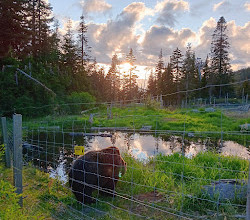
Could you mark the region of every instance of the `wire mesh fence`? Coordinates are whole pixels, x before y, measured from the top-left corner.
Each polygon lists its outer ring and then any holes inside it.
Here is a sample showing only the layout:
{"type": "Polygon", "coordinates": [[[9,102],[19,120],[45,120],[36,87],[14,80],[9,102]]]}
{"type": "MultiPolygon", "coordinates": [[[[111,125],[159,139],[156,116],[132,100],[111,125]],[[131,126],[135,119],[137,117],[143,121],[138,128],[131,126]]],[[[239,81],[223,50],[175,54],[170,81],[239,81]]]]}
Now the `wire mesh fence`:
{"type": "Polygon", "coordinates": [[[55,218],[62,219],[184,219],[246,218],[246,207],[247,181],[249,169],[249,155],[248,151],[249,141],[249,132],[235,127],[235,130],[227,129],[226,119],[221,111],[210,112],[195,109],[172,113],[166,112],[162,115],[141,115],[141,112],[128,111],[125,115],[119,115],[116,111],[112,112],[112,117],[108,114],[89,114],[76,118],[42,121],[34,121],[23,124],[23,156],[25,165],[35,167],[49,174],[51,181],[45,186],[40,188],[43,200],[56,205],[55,218]],[[206,128],[201,129],[203,125],[194,127],[190,120],[194,120],[197,113],[218,121],[218,126],[213,131],[206,128]],[[164,120],[173,125],[176,129],[167,128],[161,124],[164,120]],[[84,152],[76,156],[76,149],[80,146],[84,146],[84,152]],[[150,125],[149,121],[156,125],[150,125]]]}

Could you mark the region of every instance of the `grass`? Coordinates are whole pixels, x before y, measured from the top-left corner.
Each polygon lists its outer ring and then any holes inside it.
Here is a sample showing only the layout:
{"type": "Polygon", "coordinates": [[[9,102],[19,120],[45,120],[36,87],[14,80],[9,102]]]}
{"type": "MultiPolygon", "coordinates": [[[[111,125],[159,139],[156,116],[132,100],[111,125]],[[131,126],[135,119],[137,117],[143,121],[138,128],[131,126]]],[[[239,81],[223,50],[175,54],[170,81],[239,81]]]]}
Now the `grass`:
{"type": "Polygon", "coordinates": [[[247,140],[247,134],[249,133],[230,134],[230,132],[240,132],[240,125],[247,123],[250,123],[250,117],[234,117],[230,114],[217,110],[214,112],[206,112],[205,109],[200,108],[198,112],[195,112],[190,109],[180,109],[176,110],[147,108],[143,106],[128,108],[112,108],[112,113],[113,117],[110,119],[107,118],[107,110],[103,108],[91,112],[95,114],[94,119],[92,124],[89,123],[89,113],[84,115],[66,116],[48,116],[44,118],[36,119],[32,119],[25,121],[24,126],[30,129],[37,129],[42,127],[46,128],[55,129],[55,125],[59,129],[79,131],[87,130],[91,127],[126,127],[130,129],[140,129],[144,126],[152,126],[152,131],[157,130],[168,131],[170,134],[176,131],[182,132],[185,128],[186,133],[193,132],[197,138],[213,137],[217,142],[221,137],[220,131],[226,132],[223,136],[223,140],[230,140],[235,141],[248,147],[249,143],[247,140]]]}
{"type": "MultiPolygon", "coordinates": [[[[207,219],[213,219],[218,211],[221,215],[222,219],[227,219],[227,216],[245,214],[245,208],[235,206],[232,204],[246,205],[246,199],[229,201],[224,201],[217,211],[217,197],[213,198],[209,197],[205,192],[202,186],[209,184],[213,181],[221,179],[231,179],[246,180],[248,172],[249,162],[235,157],[230,157],[222,156],[211,152],[201,153],[191,159],[182,156],[178,154],[167,156],[160,154],[146,162],[140,161],[134,158],[129,154],[123,154],[124,159],[127,163],[127,172],[118,182],[116,190],[118,194],[116,198],[98,197],[97,191],[94,195],[100,200],[97,203],[87,207],[83,207],[76,202],[74,196],[68,188],[63,186],[59,180],[51,179],[49,175],[37,169],[31,165],[25,166],[23,172],[23,181],[24,189],[23,193],[24,201],[24,207],[21,209],[18,204],[18,196],[14,193],[14,189],[11,185],[12,179],[12,170],[4,168],[4,160],[0,161],[1,180],[0,185],[0,219],[79,219],[77,218],[88,219],[91,217],[106,220],[115,218],[120,219],[139,219],[141,215],[154,219],[177,219],[176,215],[186,213],[192,216],[202,216],[207,219]]],[[[0,154],[2,159],[3,153],[0,154]]]]}
{"type": "MultiPolygon", "coordinates": [[[[92,126],[115,127],[124,127],[140,129],[144,125],[151,125],[153,130],[169,130],[182,131],[185,123],[186,131],[222,131],[240,131],[240,124],[250,123],[250,117],[234,117],[228,116],[219,110],[212,112],[205,112],[204,108],[199,109],[199,112],[194,112],[189,109],[170,110],[166,109],[149,109],[145,107],[136,107],[134,108],[112,108],[112,119],[107,119],[106,109],[96,110],[91,113],[95,114],[92,126]]],[[[77,127],[83,128],[86,120],[86,127],[90,126],[89,121],[89,114],[84,115],[58,116],[49,116],[42,118],[27,120],[25,124],[27,127],[34,126],[51,126],[63,126],[65,128],[72,128],[72,125],[77,127]],[[72,124],[73,120],[75,124],[72,124]]]]}

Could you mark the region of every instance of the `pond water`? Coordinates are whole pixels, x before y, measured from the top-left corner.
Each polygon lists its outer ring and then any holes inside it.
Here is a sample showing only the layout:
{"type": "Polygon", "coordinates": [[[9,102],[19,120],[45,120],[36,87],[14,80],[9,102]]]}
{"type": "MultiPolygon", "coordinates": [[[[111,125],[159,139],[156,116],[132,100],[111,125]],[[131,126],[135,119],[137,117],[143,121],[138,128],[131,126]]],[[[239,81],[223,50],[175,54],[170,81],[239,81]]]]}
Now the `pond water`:
{"type": "Polygon", "coordinates": [[[35,164],[49,172],[52,177],[58,177],[64,182],[68,179],[66,174],[71,165],[72,161],[76,158],[73,153],[74,145],[85,146],[85,152],[92,150],[99,150],[111,146],[117,146],[121,152],[129,152],[136,158],[140,160],[145,161],[149,158],[158,154],[161,153],[165,155],[170,155],[177,152],[179,153],[183,153],[186,157],[191,158],[195,156],[200,152],[204,152],[210,150],[221,153],[223,155],[231,155],[240,157],[244,159],[250,159],[250,155],[247,148],[233,141],[223,141],[222,147],[219,138],[215,139],[207,138],[185,139],[183,144],[182,137],[174,135],[158,135],[150,134],[118,132],[108,133],[102,133],[102,135],[94,134],[98,136],[82,136],[84,135],[73,136],[69,133],[62,133],[58,132],[46,133],[40,132],[38,134],[27,137],[27,142],[31,143],[36,146],[42,147],[42,150],[34,150],[26,152],[27,158],[31,158],[35,164]]]}

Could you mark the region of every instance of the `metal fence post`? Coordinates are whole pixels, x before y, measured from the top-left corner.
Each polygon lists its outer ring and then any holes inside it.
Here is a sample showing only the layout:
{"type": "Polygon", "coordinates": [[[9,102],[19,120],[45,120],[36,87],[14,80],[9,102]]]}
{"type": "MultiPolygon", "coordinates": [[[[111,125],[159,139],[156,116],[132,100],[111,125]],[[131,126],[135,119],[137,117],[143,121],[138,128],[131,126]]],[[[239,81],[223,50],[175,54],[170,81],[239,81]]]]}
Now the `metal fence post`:
{"type": "Polygon", "coordinates": [[[11,154],[10,147],[8,141],[7,125],[6,121],[6,117],[2,117],[2,132],[4,141],[5,151],[6,167],[9,168],[11,167],[11,154]]]}
{"type": "Polygon", "coordinates": [[[250,159],[249,162],[249,169],[248,180],[247,193],[247,197],[246,212],[246,220],[250,220],[250,159]]]}
{"type": "MultiPolygon", "coordinates": [[[[22,186],[22,168],[23,164],[22,151],[22,115],[18,114],[14,114],[16,115],[13,115],[13,160],[14,180],[14,186],[15,186],[17,190],[16,191],[17,194],[22,194],[23,189],[22,186]]],[[[22,196],[19,201],[19,204],[22,208],[23,203],[22,198],[22,196]]]]}

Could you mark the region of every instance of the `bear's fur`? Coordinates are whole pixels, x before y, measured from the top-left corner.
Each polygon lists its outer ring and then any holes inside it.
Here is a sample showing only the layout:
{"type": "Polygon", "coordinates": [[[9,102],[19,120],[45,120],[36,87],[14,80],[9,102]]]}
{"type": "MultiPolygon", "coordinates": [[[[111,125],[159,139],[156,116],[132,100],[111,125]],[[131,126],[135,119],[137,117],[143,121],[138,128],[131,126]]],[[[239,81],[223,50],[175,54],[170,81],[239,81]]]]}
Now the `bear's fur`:
{"type": "Polygon", "coordinates": [[[69,184],[74,194],[79,202],[86,203],[90,204],[94,202],[92,195],[93,190],[99,190],[100,194],[109,196],[113,196],[113,192],[118,181],[120,171],[123,176],[126,171],[126,163],[121,156],[118,147],[110,147],[97,151],[91,151],[82,156],[78,157],[76,161],[73,164],[69,172],[69,184]]]}

